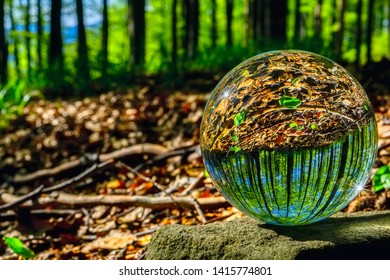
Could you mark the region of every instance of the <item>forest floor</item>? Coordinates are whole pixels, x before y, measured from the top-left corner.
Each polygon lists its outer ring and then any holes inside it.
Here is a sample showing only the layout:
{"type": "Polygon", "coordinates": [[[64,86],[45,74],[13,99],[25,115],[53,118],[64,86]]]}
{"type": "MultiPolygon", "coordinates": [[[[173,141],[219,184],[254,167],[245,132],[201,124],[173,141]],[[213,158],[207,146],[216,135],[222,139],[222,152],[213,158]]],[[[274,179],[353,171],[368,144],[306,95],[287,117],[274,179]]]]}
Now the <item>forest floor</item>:
{"type": "MultiPolygon", "coordinates": [[[[199,129],[204,107],[209,95],[199,92],[170,92],[143,87],[125,92],[112,92],[81,100],[53,101],[39,100],[26,107],[23,114],[1,133],[0,142],[0,235],[17,237],[35,252],[35,259],[142,259],[147,245],[153,233],[163,225],[174,224],[196,225],[232,219],[243,215],[226,202],[205,174],[199,146],[199,129]]],[[[378,123],[379,137],[379,151],[372,174],[381,166],[390,162],[390,96],[377,95],[373,102],[378,123]]],[[[390,209],[390,191],[373,192],[370,178],[363,192],[343,210],[349,212],[390,209]]],[[[13,252],[0,240],[0,259],[16,259],[21,258],[13,252]]]]}

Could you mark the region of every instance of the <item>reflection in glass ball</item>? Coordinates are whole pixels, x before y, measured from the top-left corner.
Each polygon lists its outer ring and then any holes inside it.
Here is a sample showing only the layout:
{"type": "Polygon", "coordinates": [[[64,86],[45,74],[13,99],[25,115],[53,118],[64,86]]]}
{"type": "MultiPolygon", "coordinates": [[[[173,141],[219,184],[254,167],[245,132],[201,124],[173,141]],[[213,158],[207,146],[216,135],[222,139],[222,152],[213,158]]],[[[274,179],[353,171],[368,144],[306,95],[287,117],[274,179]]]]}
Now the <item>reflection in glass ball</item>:
{"type": "Polygon", "coordinates": [[[201,127],[201,148],[206,168],[214,183],[226,199],[234,206],[253,218],[272,224],[287,225],[298,225],[312,223],[326,218],[345,207],[361,190],[368,178],[376,155],[377,143],[377,130],[373,108],[363,89],[355,79],[339,65],[324,57],[309,52],[289,50],[268,52],[253,57],[238,65],[223,78],[213,91],[205,109],[201,127]]]}

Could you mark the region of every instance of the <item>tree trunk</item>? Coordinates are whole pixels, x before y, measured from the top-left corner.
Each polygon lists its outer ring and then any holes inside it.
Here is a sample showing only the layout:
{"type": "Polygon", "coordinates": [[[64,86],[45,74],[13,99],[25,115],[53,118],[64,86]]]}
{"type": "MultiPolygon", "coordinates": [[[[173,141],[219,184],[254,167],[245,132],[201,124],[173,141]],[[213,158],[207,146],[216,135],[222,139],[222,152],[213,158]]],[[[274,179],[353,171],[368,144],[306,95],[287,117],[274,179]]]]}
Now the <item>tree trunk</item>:
{"type": "Polygon", "coordinates": [[[57,79],[62,79],[63,71],[63,52],[62,48],[63,44],[62,42],[61,23],[61,15],[62,1],[58,0],[51,0],[50,27],[51,25],[50,34],[49,57],[50,74],[57,79]]]}
{"type": "Polygon", "coordinates": [[[301,5],[301,0],[295,0],[295,6],[294,25],[294,43],[298,45],[301,40],[301,19],[302,21],[300,9],[301,5]]]}
{"type": "Polygon", "coordinates": [[[232,33],[232,29],[233,11],[233,0],[226,0],[226,30],[227,46],[230,47],[233,45],[232,33]]]}
{"type": "Polygon", "coordinates": [[[341,61],[342,59],[342,52],[343,42],[345,27],[345,16],[346,4],[346,0],[341,0],[340,13],[339,24],[339,28],[337,36],[336,47],[336,57],[337,61],[341,61]]]}
{"type": "Polygon", "coordinates": [[[130,69],[132,69],[136,72],[142,71],[144,66],[145,58],[145,0],[128,0],[128,29],[130,37],[130,44],[131,48],[130,57],[130,69]]]}
{"type": "MultiPolygon", "coordinates": [[[[18,43],[19,45],[18,35],[15,35],[12,39],[14,47],[13,49],[14,51],[15,67],[16,73],[19,79],[21,76],[20,66],[19,59],[19,48],[18,43]]],[[[16,29],[15,20],[13,15],[14,11],[13,1],[9,1],[9,9],[10,9],[9,13],[11,26],[11,30],[12,32],[16,32],[16,29]]]]}
{"type": "Polygon", "coordinates": [[[29,81],[31,78],[31,51],[30,26],[30,0],[27,0],[26,2],[25,13],[25,23],[24,21],[25,27],[25,35],[26,51],[27,71],[27,77],[29,81]]]}
{"type": "Polygon", "coordinates": [[[177,0],[173,0],[172,5],[172,20],[171,24],[172,38],[172,47],[171,56],[172,66],[171,71],[172,69],[172,73],[174,76],[177,72],[177,50],[178,46],[177,39],[177,0]]]}
{"type": "Polygon", "coordinates": [[[286,26],[287,14],[288,11],[287,6],[287,0],[273,0],[269,2],[270,13],[269,14],[270,22],[269,29],[271,38],[279,43],[284,43],[286,42],[287,34],[287,24],[286,26]]]}
{"type": "Polygon", "coordinates": [[[390,21],[390,0],[388,2],[388,7],[387,16],[388,14],[387,22],[388,22],[387,26],[388,42],[388,48],[389,54],[388,52],[388,57],[390,60],[390,23],[389,25],[390,21]]]}
{"type": "Polygon", "coordinates": [[[211,45],[213,49],[216,47],[217,35],[217,23],[216,14],[217,6],[217,2],[216,0],[212,0],[211,3],[211,41],[211,45]]]}
{"type": "Polygon", "coordinates": [[[86,38],[86,33],[85,29],[84,20],[83,4],[82,0],[76,0],[76,8],[77,20],[78,24],[77,27],[78,43],[77,47],[78,53],[77,66],[78,84],[81,90],[86,90],[88,86],[88,83],[90,79],[89,65],[88,58],[88,50],[86,38]]]}
{"type": "Polygon", "coordinates": [[[7,42],[5,36],[5,27],[4,29],[5,23],[4,8],[5,2],[4,0],[0,0],[0,84],[4,84],[7,82],[8,76],[7,68],[8,52],[8,47],[7,42]]]}
{"type": "Polygon", "coordinates": [[[247,0],[245,6],[245,14],[246,18],[245,23],[245,47],[248,47],[250,42],[251,42],[252,38],[254,38],[253,32],[254,22],[254,11],[253,9],[254,5],[253,1],[255,0],[247,0]]]}
{"type": "Polygon", "coordinates": [[[184,7],[186,31],[184,41],[186,58],[191,60],[195,58],[197,54],[199,34],[199,0],[184,0],[184,7]]]}
{"type": "Polygon", "coordinates": [[[358,2],[356,8],[357,19],[356,26],[356,52],[355,65],[356,69],[359,69],[360,65],[361,50],[362,38],[362,4],[363,0],[358,0],[358,2]]]}
{"type": "Polygon", "coordinates": [[[322,10],[323,0],[318,0],[318,1],[316,4],[314,14],[314,24],[315,38],[320,39],[322,38],[321,34],[322,30],[322,10]]]}
{"type": "Polygon", "coordinates": [[[107,75],[108,61],[108,13],[107,0],[103,0],[103,8],[102,15],[103,19],[102,26],[102,62],[101,75],[103,79],[105,79],[107,75]]]}
{"type": "Polygon", "coordinates": [[[367,51],[367,63],[370,63],[372,60],[372,43],[373,17],[374,0],[369,0],[368,3],[368,8],[367,27],[366,39],[367,51]]]}
{"type": "Polygon", "coordinates": [[[41,71],[42,69],[42,38],[43,32],[42,13],[41,0],[37,0],[37,18],[38,16],[37,23],[37,37],[38,35],[37,42],[37,62],[38,70],[41,71]]]}

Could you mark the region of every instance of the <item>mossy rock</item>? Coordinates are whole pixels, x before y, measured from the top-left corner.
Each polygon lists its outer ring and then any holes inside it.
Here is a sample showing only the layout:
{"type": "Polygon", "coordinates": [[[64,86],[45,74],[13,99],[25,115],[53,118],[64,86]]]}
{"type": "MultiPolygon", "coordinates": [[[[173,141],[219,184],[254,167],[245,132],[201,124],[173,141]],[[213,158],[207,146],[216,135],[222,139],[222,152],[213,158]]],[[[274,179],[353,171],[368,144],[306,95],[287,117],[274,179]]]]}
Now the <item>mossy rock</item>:
{"type": "Polygon", "coordinates": [[[283,260],[294,259],[390,259],[390,218],[390,211],[374,212],[361,212],[350,214],[340,213],[321,222],[305,226],[283,227],[270,225],[258,222],[248,217],[239,218],[228,222],[220,222],[211,224],[192,226],[176,225],[164,226],[155,233],[147,249],[145,258],[150,260],[157,259],[239,259],[279,259],[283,260]]]}

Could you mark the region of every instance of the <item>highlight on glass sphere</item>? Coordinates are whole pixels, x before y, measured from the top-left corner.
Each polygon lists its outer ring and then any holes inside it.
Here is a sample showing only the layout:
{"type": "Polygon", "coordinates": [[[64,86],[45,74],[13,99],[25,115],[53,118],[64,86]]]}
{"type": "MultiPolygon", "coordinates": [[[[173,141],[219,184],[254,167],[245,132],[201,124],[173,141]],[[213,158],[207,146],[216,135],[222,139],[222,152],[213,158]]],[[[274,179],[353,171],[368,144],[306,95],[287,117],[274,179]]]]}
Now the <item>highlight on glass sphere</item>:
{"type": "Polygon", "coordinates": [[[249,216],[266,223],[281,225],[301,225],[320,221],[341,210],[349,204],[363,188],[370,174],[377,151],[377,127],[372,106],[363,88],[346,70],[334,62],[322,56],[309,52],[293,50],[284,50],[264,53],[253,57],[238,65],[221,80],[212,93],[204,111],[201,127],[201,149],[206,168],[212,180],[223,196],[234,206],[249,216]]]}

